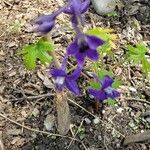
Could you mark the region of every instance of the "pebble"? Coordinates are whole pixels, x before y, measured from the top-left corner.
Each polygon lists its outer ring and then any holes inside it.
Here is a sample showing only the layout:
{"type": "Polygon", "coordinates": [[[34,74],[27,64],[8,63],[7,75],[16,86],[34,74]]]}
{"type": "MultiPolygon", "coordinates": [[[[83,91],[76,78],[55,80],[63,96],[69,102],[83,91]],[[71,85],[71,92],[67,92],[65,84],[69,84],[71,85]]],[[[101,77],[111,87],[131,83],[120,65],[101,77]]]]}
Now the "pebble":
{"type": "Polygon", "coordinates": [[[113,12],[115,10],[116,4],[117,6],[116,0],[91,0],[94,8],[96,12],[100,15],[107,15],[109,13],[113,12]]]}
{"type": "Polygon", "coordinates": [[[135,116],[134,112],[132,112],[130,113],[131,117],[134,117],[135,116]]]}
{"type": "Polygon", "coordinates": [[[100,119],[98,117],[94,119],[93,122],[95,125],[99,123],[100,121],[100,119]]]}
{"type": "Polygon", "coordinates": [[[98,135],[98,140],[101,141],[102,140],[102,136],[100,135],[98,135]]]}
{"type": "Polygon", "coordinates": [[[137,90],[133,87],[129,87],[129,90],[132,92],[137,92],[137,90]]]}
{"type": "Polygon", "coordinates": [[[33,112],[32,110],[32,114],[35,118],[36,117],[39,115],[39,110],[36,108],[34,108],[33,112]]]}
{"type": "Polygon", "coordinates": [[[92,121],[88,118],[83,119],[85,120],[86,124],[90,124],[91,122],[92,121]]]}
{"type": "Polygon", "coordinates": [[[146,117],[146,119],[145,117],[146,121],[150,123],[150,117],[146,117]]]}
{"type": "Polygon", "coordinates": [[[124,109],[120,107],[120,108],[117,109],[117,113],[120,113],[121,114],[124,109]]]}
{"type": "Polygon", "coordinates": [[[44,122],[44,127],[45,125],[46,130],[51,131],[54,125],[55,117],[54,115],[47,115],[47,116],[44,122]]]}

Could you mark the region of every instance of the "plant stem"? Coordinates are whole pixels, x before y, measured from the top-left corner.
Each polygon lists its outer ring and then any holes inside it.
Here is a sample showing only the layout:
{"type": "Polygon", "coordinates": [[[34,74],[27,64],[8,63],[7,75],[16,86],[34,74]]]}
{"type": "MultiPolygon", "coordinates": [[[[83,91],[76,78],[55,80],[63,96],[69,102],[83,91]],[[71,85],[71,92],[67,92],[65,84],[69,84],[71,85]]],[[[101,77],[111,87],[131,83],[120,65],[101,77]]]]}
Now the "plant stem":
{"type": "MultiPolygon", "coordinates": [[[[60,63],[57,58],[56,55],[55,51],[51,51],[48,53],[52,56],[54,63],[55,67],[59,68],[61,66],[60,63]]],[[[44,37],[47,41],[51,42],[51,40],[50,33],[49,33],[44,37]]]]}
{"type": "MultiPolygon", "coordinates": [[[[70,111],[66,95],[65,94],[63,91],[59,92],[61,91],[56,91],[56,105],[57,117],[57,121],[58,125],[57,129],[60,134],[65,135],[67,134],[70,128],[70,111]]],[[[61,65],[60,64],[59,60],[57,59],[55,51],[53,51],[48,54],[51,55],[53,58],[54,65],[56,68],[60,68],[61,65]]],[[[50,34],[49,33],[44,37],[47,41],[51,42],[50,34]]]]}

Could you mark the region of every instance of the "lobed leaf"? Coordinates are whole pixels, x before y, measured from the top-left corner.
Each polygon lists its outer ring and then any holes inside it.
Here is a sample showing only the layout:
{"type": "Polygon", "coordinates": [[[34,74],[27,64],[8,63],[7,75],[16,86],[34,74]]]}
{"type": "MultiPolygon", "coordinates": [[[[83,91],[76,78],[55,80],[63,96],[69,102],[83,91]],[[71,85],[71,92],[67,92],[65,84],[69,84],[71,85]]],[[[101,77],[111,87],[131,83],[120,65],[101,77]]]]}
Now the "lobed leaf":
{"type": "Polygon", "coordinates": [[[39,41],[30,45],[25,46],[21,51],[19,54],[21,54],[23,57],[24,63],[26,67],[26,68],[31,70],[35,69],[36,65],[36,61],[39,60],[42,64],[51,63],[52,59],[52,58],[49,53],[50,51],[54,50],[55,47],[54,44],[44,40],[44,39],[41,38],[39,41]]]}

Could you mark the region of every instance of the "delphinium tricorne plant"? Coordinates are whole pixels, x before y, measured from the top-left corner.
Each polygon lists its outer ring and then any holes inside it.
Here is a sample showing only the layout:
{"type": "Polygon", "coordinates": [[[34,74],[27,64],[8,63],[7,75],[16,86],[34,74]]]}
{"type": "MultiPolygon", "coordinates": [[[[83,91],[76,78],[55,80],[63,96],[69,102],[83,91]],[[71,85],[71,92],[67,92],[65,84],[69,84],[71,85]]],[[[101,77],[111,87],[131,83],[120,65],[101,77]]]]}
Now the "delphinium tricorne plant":
{"type": "MultiPolygon", "coordinates": [[[[88,9],[90,4],[90,0],[68,0],[65,5],[54,12],[52,14],[40,16],[32,22],[34,32],[36,32],[43,37],[44,40],[40,40],[35,44],[29,46],[25,48],[22,52],[22,54],[25,54],[24,59],[27,66],[31,69],[35,67],[35,62],[36,58],[40,59],[43,63],[50,62],[51,56],[53,61],[55,68],[50,68],[49,74],[53,77],[55,81],[56,93],[56,103],[58,122],[58,130],[61,134],[65,134],[68,132],[70,123],[70,114],[67,99],[64,93],[65,88],[70,91],[76,96],[80,96],[80,90],[78,86],[77,80],[80,76],[83,70],[85,65],[84,64],[87,57],[90,61],[97,62],[102,57],[99,57],[100,53],[96,50],[100,47],[105,44],[106,41],[94,35],[87,34],[83,32],[83,28],[85,23],[84,20],[84,14],[88,9]],[[64,57],[61,65],[57,58],[55,52],[51,50],[53,46],[51,44],[51,40],[49,32],[52,30],[55,25],[55,21],[57,16],[62,13],[66,13],[64,14],[70,15],[72,26],[75,33],[75,36],[72,42],[68,44],[64,57]],[[68,62],[73,56],[76,61],[76,67],[73,72],[68,72],[68,62]],[[32,66],[30,61],[30,60],[34,60],[32,66]],[[29,58],[32,56],[32,59],[29,58]],[[37,46],[35,49],[35,45],[37,46]],[[41,50],[44,49],[45,51],[41,50]]],[[[103,101],[109,99],[114,99],[120,96],[120,93],[113,88],[114,78],[113,80],[112,76],[106,75],[101,79],[95,72],[91,73],[91,77],[98,86],[87,87],[87,92],[98,101],[102,102],[103,101]]]]}

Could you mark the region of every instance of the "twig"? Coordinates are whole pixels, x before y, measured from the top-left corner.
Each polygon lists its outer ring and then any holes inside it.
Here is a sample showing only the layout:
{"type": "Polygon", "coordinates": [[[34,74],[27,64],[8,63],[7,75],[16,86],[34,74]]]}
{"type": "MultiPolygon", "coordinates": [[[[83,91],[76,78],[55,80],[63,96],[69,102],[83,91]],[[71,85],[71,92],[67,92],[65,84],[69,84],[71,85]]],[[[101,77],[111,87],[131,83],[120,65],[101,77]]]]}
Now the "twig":
{"type": "Polygon", "coordinates": [[[77,106],[89,114],[95,118],[98,117],[96,116],[90,112],[88,111],[84,108],[72,100],[70,99],[68,99],[69,101],[77,106]]]}
{"type": "Polygon", "coordinates": [[[53,96],[55,94],[49,93],[45,94],[43,94],[35,96],[31,96],[27,97],[27,100],[37,99],[42,98],[53,96]]]}
{"type": "Polygon", "coordinates": [[[128,97],[130,98],[123,97],[123,99],[132,101],[136,101],[149,104],[150,106],[150,102],[143,99],[134,98],[130,97],[132,98],[128,97]]]}
{"type": "Polygon", "coordinates": [[[13,123],[17,125],[30,131],[44,134],[51,136],[55,136],[59,137],[66,138],[77,141],[81,143],[83,143],[81,141],[75,138],[73,138],[71,137],[58,134],[56,134],[44,131],[41,131],[37,129],[31,128],[27,126],[21,124],[7,117],[1,113],[0,112],[0,116],[4,118],[12,123],[13,123]]]}
{"type": "MultiPolygon", "coordinates": [[[[75,138],[79,131],[79,130],[83,124],[84,120],[83,118],[76,132],[73,136],[75,138]]],[[[71,145],[73,141],[72,139],[67,147],[68,150],[71,145]]]]}
{"type": "Polygon", "coordinates": [[[110,150],[109,149],[106,143],[106,137],[104,135],[104,145],[106,149],[106,150],[110,150]]]}
{"type": "Polygon", "coordinates": [[[125,138],[124,142],[123,143],[124,146],[126,146],[132,143],[136,143],[143,142],[150,140],[150,130],[146,131],[142,133],[139,133],[134,135],[130,135],[126,137],[125,138]]]}
{"type": "Polygon", "coordinates": [[[5,150],[2,138],[2,131],[0,131],[0,150],[5,150]]]}
{"type": "Polygon", "coordinates": [[[14,98],[10,100],[13,101],[17,101],[27,99],[28,100],[39,99],[52,96],[55,94],[50,93],[44,94],[33,96],[26,96],[26,95],[22,93],[23,95],[23,97],[21,98],[14,98]]]}
{"type": "Polygon", "coordinates": [[[88,150],[83,142],[82,141],[82,146],[83,146],[85,150],[88,150]]]}

